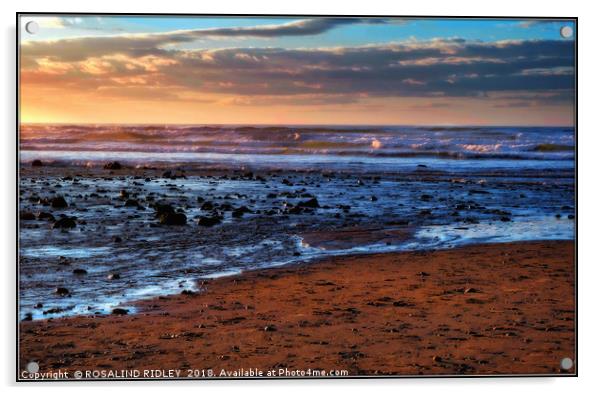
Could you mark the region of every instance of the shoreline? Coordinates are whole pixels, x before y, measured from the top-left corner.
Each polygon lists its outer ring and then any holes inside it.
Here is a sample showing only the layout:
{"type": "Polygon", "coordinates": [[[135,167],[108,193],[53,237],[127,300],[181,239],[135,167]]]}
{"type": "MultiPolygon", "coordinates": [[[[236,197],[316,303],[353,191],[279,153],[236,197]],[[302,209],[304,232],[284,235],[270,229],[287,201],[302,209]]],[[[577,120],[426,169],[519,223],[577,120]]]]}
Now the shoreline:
{"type": "Polygon", "coordinates": [[[565,357],[574,358],[574,299],[565,297],[574,294],[574,241],[538,241],[464,246],[445,250],[401,252],[330,257],[306,263],[246,271],[241,274],[202,281],[200,293],[165,296],[137,302],[138,313],[127,315],[75,316],[20,323],[20,365],[24,366],[32,360],[39,361],[41,370],[60,369],[70,371],[77,369],[269,369],[280,366],[292,369],[344,369],[352,375],[525,374],[571,374],[573,370],[560,372],[559,360],[565,357]]]}

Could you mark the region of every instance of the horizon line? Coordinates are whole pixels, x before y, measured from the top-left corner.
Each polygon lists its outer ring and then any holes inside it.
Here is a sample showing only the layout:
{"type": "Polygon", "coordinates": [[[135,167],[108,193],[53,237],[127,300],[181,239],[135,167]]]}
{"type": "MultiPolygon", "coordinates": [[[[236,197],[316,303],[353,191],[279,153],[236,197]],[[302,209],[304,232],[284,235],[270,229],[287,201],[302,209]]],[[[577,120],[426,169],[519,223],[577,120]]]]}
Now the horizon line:
{"type": "Polygon", "coordinates": [[[123,122],[19,122],[19,126],[24,125],[84,125],[88,126],[93,125],[112,125],[135,126],[229,126],[281,126],[304,127],[310,126],[319,127],[346,126],[369,127],[405,126],[408,127],[547,127],[570,128],[575,128],[575,124],[569,125],[535,124],[359,124],[342,124],[334,123],[330,124],[314,123],[224,123],[161,123],[153,122],[149,123],[123,122]]]}

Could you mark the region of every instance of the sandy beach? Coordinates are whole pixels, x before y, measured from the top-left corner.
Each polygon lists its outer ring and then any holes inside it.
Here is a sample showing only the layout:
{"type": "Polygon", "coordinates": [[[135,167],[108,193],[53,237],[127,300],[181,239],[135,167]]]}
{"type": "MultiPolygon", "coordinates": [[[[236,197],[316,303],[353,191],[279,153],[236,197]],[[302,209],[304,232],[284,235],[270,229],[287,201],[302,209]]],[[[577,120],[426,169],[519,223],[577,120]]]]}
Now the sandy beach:
{"type": "Polygon", "coordinates": [[[574,374],[574,369],[560,370],[560,359],[567,357],[575,360],[574,243],[570,241],[547,241],[478,245],[431,252],[406,252],[326,258],[320,262],[247,272],[202,283],[199,291],[138,302],[136,314],[69,317],[20,323],[20,363],[22,369],[29,361],[38,361],[41,371],[64,370],[181,369],[181,378],[210,368],[216,376],[243,374],[249,370],[323,370],[328,374],[385,375],[574,374]]]}

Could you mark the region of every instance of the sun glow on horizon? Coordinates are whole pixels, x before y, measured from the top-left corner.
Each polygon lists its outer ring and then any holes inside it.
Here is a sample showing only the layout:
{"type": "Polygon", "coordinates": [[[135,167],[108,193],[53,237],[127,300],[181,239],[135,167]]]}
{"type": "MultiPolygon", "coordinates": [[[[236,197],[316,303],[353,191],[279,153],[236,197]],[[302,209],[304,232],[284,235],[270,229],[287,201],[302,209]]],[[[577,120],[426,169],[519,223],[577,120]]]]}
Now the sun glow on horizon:
{"type": "Polygon", "coordinates": [[[497,21],[377,20],[370,22],[356,18],[283,18],[267,21],[256,18],[231,19],[199,18],[183,21],[180,30],[149,19],[144,31],[129,18],[112,17],[109,22],[82,17],[78,21],[55,19],[44,25],[50,38],[25,39],[28,45],[21,45],[21,123],[60,123],[260,124],[471,125],[572,125],[574,121],[574,42],[553,36],[557,23],[529,26],[509,21],[501,30],[497,21]],[[474,35],[476,25],[498,39],[478,40],[474,35]],[[410,33],[418,36],[412,40],[399,40],[410,33]]]}

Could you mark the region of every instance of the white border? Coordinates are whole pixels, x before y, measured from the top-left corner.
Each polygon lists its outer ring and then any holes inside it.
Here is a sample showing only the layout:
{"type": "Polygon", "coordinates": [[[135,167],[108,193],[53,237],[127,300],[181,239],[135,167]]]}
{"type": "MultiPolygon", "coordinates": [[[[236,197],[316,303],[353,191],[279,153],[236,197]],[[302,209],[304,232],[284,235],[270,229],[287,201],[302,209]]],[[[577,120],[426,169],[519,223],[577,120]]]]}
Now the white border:
{"type": "Polygon", "coordinates": [[[91,394],[119,390],[126,386],[144,387],[149,394],[162,393],[170,385],[197,387],[192,391],[212,391],[224,393],[264,394],[268,392],[293,394],[319,390],[328,391],[338,390],[353,394],[368,392],[373,385],[380,392],[410,393],[418,391],[422,393],[503,394],[518,390],[544,391],[548,394],[586,393],[599,386],[597,379],[601,357],[599,329],[601,321],[599,312],[601,269],[600,253],[593,248],[599,242],[600,210],[598,203],[602,194],[599,157],[602,146],[600,84],[600,16],[593,2],[562,1],[530,2],[523,0],[506,0],[495,2],[461,0],[443,1],[395,1],[373,0],[366,2],[307,0],[299,2],[286,2],[269,0],[202,2],[171,0],[167,3],[137,0],[108,0],[83,2],[74,0],[27,0],[1,3],[3,23],[2,54],[2,118],[4,127],[1,132],[2,186],[0,193],[2,232],[0,239],[2,243],[2,322],[0,326],[4,343],[0,360],[1,385],[7,393],[22,391],[43,391],[47,395],[85,392],[91,394]],[[579,201],[579,378],[534,378],[456,379],[340,380],[204,382],[101,383],[73,384],[69,383],[41,384],[15,384],[15,300],[15,162],[15,15],[17,11],[28,12],[70,12],[246,13],[351,14],[473,16],[530,16],[579,17],[579,201]]]}

